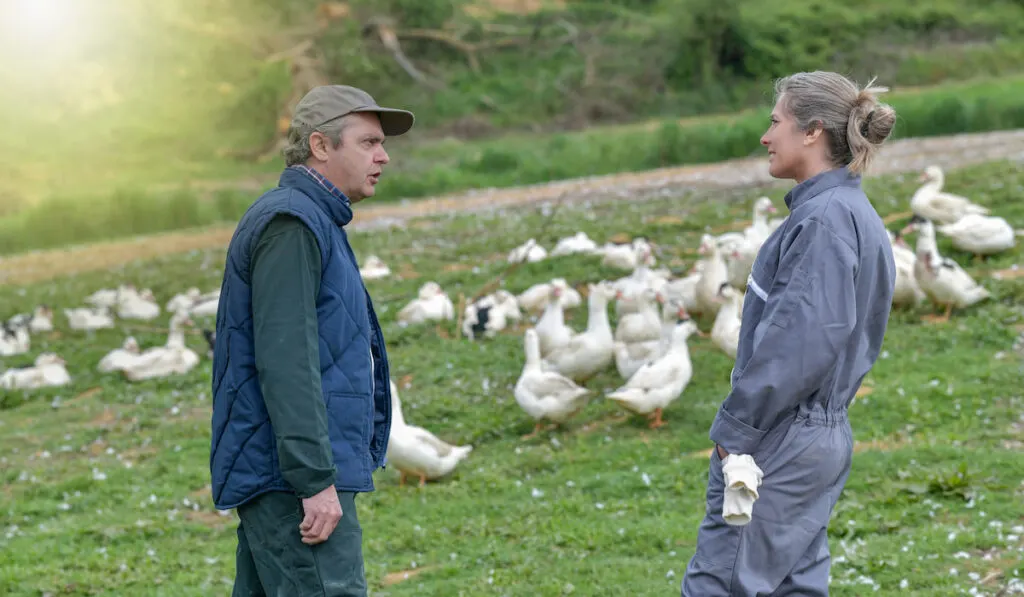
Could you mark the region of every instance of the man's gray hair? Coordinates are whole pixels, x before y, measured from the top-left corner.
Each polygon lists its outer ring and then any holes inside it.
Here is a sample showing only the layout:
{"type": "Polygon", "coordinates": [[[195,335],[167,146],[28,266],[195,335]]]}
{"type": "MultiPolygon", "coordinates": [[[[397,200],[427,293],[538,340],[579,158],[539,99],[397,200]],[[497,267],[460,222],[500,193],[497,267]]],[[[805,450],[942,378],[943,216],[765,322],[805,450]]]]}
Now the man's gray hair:
{"type": "Polygon", "coordinates": [[[312,155],[310,140],[312,133],[319,132],[326,136],[335,148],[341,144],[343,131],[349,123],[350,114],[319,126],[300,125],[290,127],[288,133],[288,144],[283,151],[286,166],[305,164],[312,155]]]}

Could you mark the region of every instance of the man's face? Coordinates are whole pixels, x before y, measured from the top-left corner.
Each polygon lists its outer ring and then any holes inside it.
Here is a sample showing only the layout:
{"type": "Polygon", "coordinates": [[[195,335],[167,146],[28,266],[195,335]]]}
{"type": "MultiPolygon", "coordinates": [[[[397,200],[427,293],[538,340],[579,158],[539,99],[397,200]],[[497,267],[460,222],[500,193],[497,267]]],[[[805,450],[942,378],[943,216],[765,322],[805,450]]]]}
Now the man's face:
{"type": "Polygon", "coordinates": [[[330,140],[320,133],[314,133],[309,140],[318,170],[347,196],[351,203],[356,203],[375,194],[375,186],[378,182],[384,165],[391,161],[384,147],[385,137],[378,116],[374,113],[356,113],[349,116],[341,136],[341,143],[336,147],[332,147],[330,140]]]}

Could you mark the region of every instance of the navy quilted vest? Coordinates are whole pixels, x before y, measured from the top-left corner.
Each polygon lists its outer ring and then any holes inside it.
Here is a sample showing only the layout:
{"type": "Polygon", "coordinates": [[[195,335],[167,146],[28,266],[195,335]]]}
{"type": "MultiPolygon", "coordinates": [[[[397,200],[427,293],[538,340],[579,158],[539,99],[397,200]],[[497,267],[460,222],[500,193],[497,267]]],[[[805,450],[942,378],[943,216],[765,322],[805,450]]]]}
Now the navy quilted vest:
{"type": "Polygon", "coordinates": [[[286,213],[300,218],[316,235],[322,258],[321,284],[317,303],[320,367],[332,451],[337,469],[336,486],[340,491],[373,492],[372,472],[384,464],[391,421],[389,370],[383,335],[343,227],[352,219],[352,208],[303,171],[288,167],[280,177],[279,186],[260,197],[241,218],[228,249],[217,317],[212,379],[213,401],[211,455],[212,496],[217,509],[232,509],[269,490],[292,491],[281,476],[273,431],[259,385],[255,363],[249,270],[251,253],[263,229],[276,214],[286,213]]]}

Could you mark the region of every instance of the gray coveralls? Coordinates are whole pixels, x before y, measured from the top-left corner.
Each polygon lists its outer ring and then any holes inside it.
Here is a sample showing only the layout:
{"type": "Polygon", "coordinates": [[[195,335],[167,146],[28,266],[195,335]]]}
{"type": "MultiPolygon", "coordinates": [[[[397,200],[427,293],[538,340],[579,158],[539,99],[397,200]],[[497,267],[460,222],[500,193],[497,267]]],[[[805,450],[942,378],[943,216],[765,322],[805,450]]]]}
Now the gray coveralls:
{"type": "Polygon", "coordinates": [[[721,517],[724,489],[721,458],[712,450],[706,501],[707,512],[700,526],[696,549],[681,584],[683,597],[828,596],[830,558],[826,535],[830,515],[849,474],[854,440],[846,412],[858,388],[879,355],[888,320],[895,281],[895,264],[884,224],[861,189],[860,178],[844,168],[824,172],[794,187],[784,198],[791,215],[764,243],[753,265],[744,302],[740,340],[729,393],[712,424],[709,437],[731,454],[750,454],[765,474],[749,525],[739,527],[727,525],[721,517]]]}

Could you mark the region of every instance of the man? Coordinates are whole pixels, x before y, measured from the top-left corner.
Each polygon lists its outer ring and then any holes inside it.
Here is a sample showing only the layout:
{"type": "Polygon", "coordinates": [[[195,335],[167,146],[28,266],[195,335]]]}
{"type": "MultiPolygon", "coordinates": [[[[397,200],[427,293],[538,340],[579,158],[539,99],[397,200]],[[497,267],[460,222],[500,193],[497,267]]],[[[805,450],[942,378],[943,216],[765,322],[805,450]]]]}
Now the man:
{"type": "Polygon", "coordinates": [[[407,133],[415,120],[411,112],[380,107],[366,91],[338,85],[313,88],[296,106],[285,151],[286,166],[278,186],[257,199],[241,219],[228,248],[217,318],[212,382],[213,396],[211,467],[213,500],[218,509],[238,508],[235,595],[366,596],[360,528],[354,504],[355,494],[374,490],[372,472],[383,465],[391,422],[389,367],[383,336],[344,229],[353,217],[351,205],[372,196],[389,157],[383,146],[386,137],[407,133]]]}

